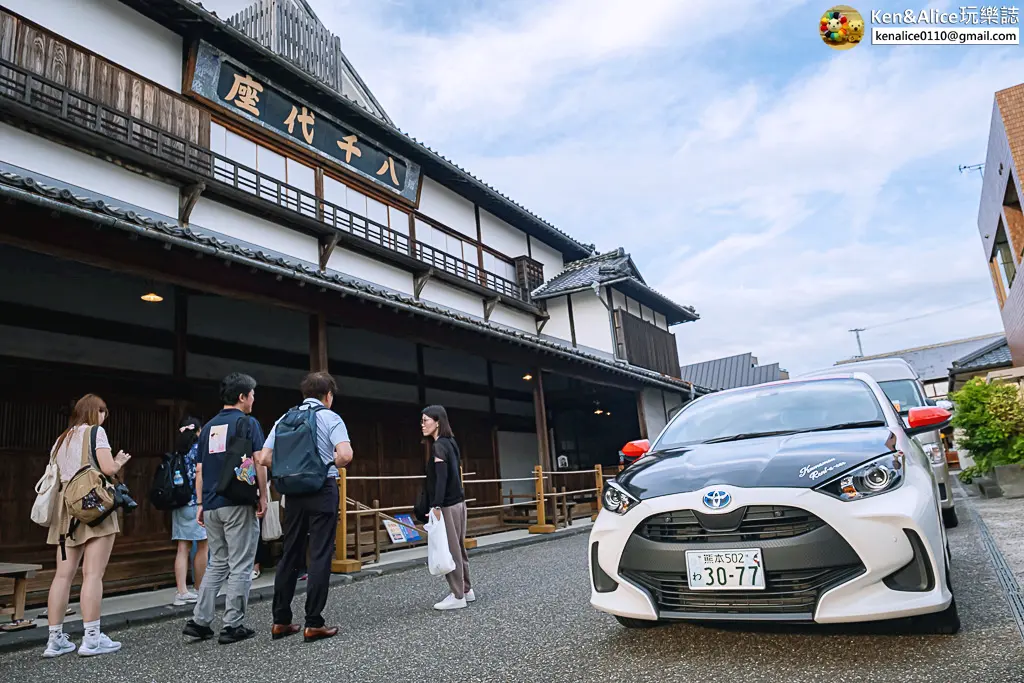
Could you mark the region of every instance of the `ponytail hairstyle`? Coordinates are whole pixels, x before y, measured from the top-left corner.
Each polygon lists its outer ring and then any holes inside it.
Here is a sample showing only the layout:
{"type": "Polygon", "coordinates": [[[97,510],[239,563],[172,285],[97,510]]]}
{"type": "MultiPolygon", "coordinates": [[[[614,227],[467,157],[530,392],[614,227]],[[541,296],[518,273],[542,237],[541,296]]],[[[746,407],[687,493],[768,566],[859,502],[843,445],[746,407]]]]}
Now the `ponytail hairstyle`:
{"type": "Polygon", "coordinates": [[[191,416],[186,416],[179,425],[178,431],[175,437],[175,444],[174,451],[176,454],[183,455],[187,454],[197,440],[202,426],[199,419],[191,416]]]}

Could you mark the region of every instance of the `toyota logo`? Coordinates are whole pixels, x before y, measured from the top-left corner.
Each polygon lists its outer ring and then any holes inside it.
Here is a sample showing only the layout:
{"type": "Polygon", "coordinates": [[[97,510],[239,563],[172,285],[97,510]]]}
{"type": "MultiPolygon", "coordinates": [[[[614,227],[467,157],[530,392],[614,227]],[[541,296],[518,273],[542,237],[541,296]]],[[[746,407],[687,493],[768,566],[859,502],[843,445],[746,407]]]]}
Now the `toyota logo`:
{"type": "Polygon", "coordinates": [[[729,505],[731,501],[731,495],[725,491],[719,490],[712,490],[705,494],[703,498],[704,505],[710,509],[715,510],[721,509],[729,505]]]}

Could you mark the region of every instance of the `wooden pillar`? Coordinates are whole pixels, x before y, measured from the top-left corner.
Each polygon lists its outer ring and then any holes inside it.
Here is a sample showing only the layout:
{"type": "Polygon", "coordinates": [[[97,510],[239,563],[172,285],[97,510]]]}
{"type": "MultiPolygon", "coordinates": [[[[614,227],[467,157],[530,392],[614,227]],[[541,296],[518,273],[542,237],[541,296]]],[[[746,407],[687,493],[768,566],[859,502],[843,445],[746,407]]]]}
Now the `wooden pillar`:
{"type": "Polygon", "coordinates": [[[530,526],[528,530],[530,534],[540,534],[553,533],[556,529],[554,525],[547,523],[544,476],[542,467],[539,465],[534,468],[537,517],[537,524],[530,526]]]}
{"type": "Polygon", "coordinates": [[[637,408],[639,424],[640,438],[649,438],[646,419],[646,412],[644,407],[643,390],[636,391],[637,408]]]}
{"type": "Polygon", "coordinates": [[[539,465],[546,471],[552,471],[552,467],[549,443],[547,418],[542,379],[542,372],[539,368],[534,371],[534,392],[535,424],[538,441],[538,449],[539,465]]]}
{"type": "Polygon", "coordinates": [[[174,341],[172,373],[175,379],[182,379],[186,377],[188,312],[188,294],[183,288],[177,287],[174,290],[174,341]]]}
{"type": "Polygon", "coordinates": [[[314,372],[321,371],[328,371],[328,357],[327,324],[325,316],[321,314],[312,314],[309,318],[309,339],[310,361],[310,370],[314,372]]]}
{"type": "Polygon", "coordinates": [[[348,532],[347,519],[347,468],[340,468],[338,481],[339,495],[339,515],[336,530],[336,538],[335,557],[332,561],[332,573],[353,573],[361,570],[361,561],[349,559],[347,550],[347,536],[348,532]]]}

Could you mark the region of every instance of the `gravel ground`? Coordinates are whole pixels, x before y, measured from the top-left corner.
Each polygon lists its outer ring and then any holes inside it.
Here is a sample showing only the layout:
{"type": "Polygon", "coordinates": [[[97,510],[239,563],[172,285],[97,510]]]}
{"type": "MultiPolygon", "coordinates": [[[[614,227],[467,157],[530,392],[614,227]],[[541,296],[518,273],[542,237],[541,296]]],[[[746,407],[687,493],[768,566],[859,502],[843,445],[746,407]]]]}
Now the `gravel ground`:
{"type": "MultiPolygon", "coordinates": [[[[906,635],[904,625],[872,625],[840,628],[796,627],[717,627],[681,624],[650,630],[628,630],[589,606],[585,535],[476,557],[471,561],[479,600],[466,610],[436,614],[430,606],[446,592],[442,580],[430,577],[424,568],[333,588],[325,617],[343,628],[335,639],[305,645],[298,636],[273,642],[269,637],[270,605],[266,602],[253,604],[248,623],[262,631],[255,639],[224,647],[212,640],[193,644],[179,634],[184,622],[166,622],[131,628],[112,635],[124,643],[122,652],[87,660],[74,655],[43,661],[37,649],[0,655],[0,681],[158,681],[218,683],[225,680],[367,682],[446,681],[705,681],[880,681],[1005,682],[1024,681],[1024,648],[970,516],[963,513],[961,526],[950,533],[954,557],[954,581],[964,629],[955,637],[906,635]]],[[[300,596],[294,605],[301,615],[300,596]]]]}

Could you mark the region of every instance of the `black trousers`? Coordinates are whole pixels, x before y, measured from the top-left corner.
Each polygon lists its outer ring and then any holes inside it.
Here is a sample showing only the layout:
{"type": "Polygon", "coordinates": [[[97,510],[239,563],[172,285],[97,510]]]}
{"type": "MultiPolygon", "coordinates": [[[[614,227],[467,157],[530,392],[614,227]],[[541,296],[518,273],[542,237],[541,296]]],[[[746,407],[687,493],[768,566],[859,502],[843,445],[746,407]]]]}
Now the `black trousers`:
{"type": "Polygon", "coordinates": [[[325,626],[322,613],[327,601],[332,558],[334,554],[336,528],[339,511],[339,493],[336,479],[330,478],[319,492],[304,496],[287,495],[283,533],[283,554],[277,566],[273,604],[274,624],[292,624],[291,602],[294,596],[297,581],[304,568],[308,575],[305,608],[305,627],[318,628],[325,626]],[[309,552],[308,568],[306,564],[307,548],[309,552]]]}

